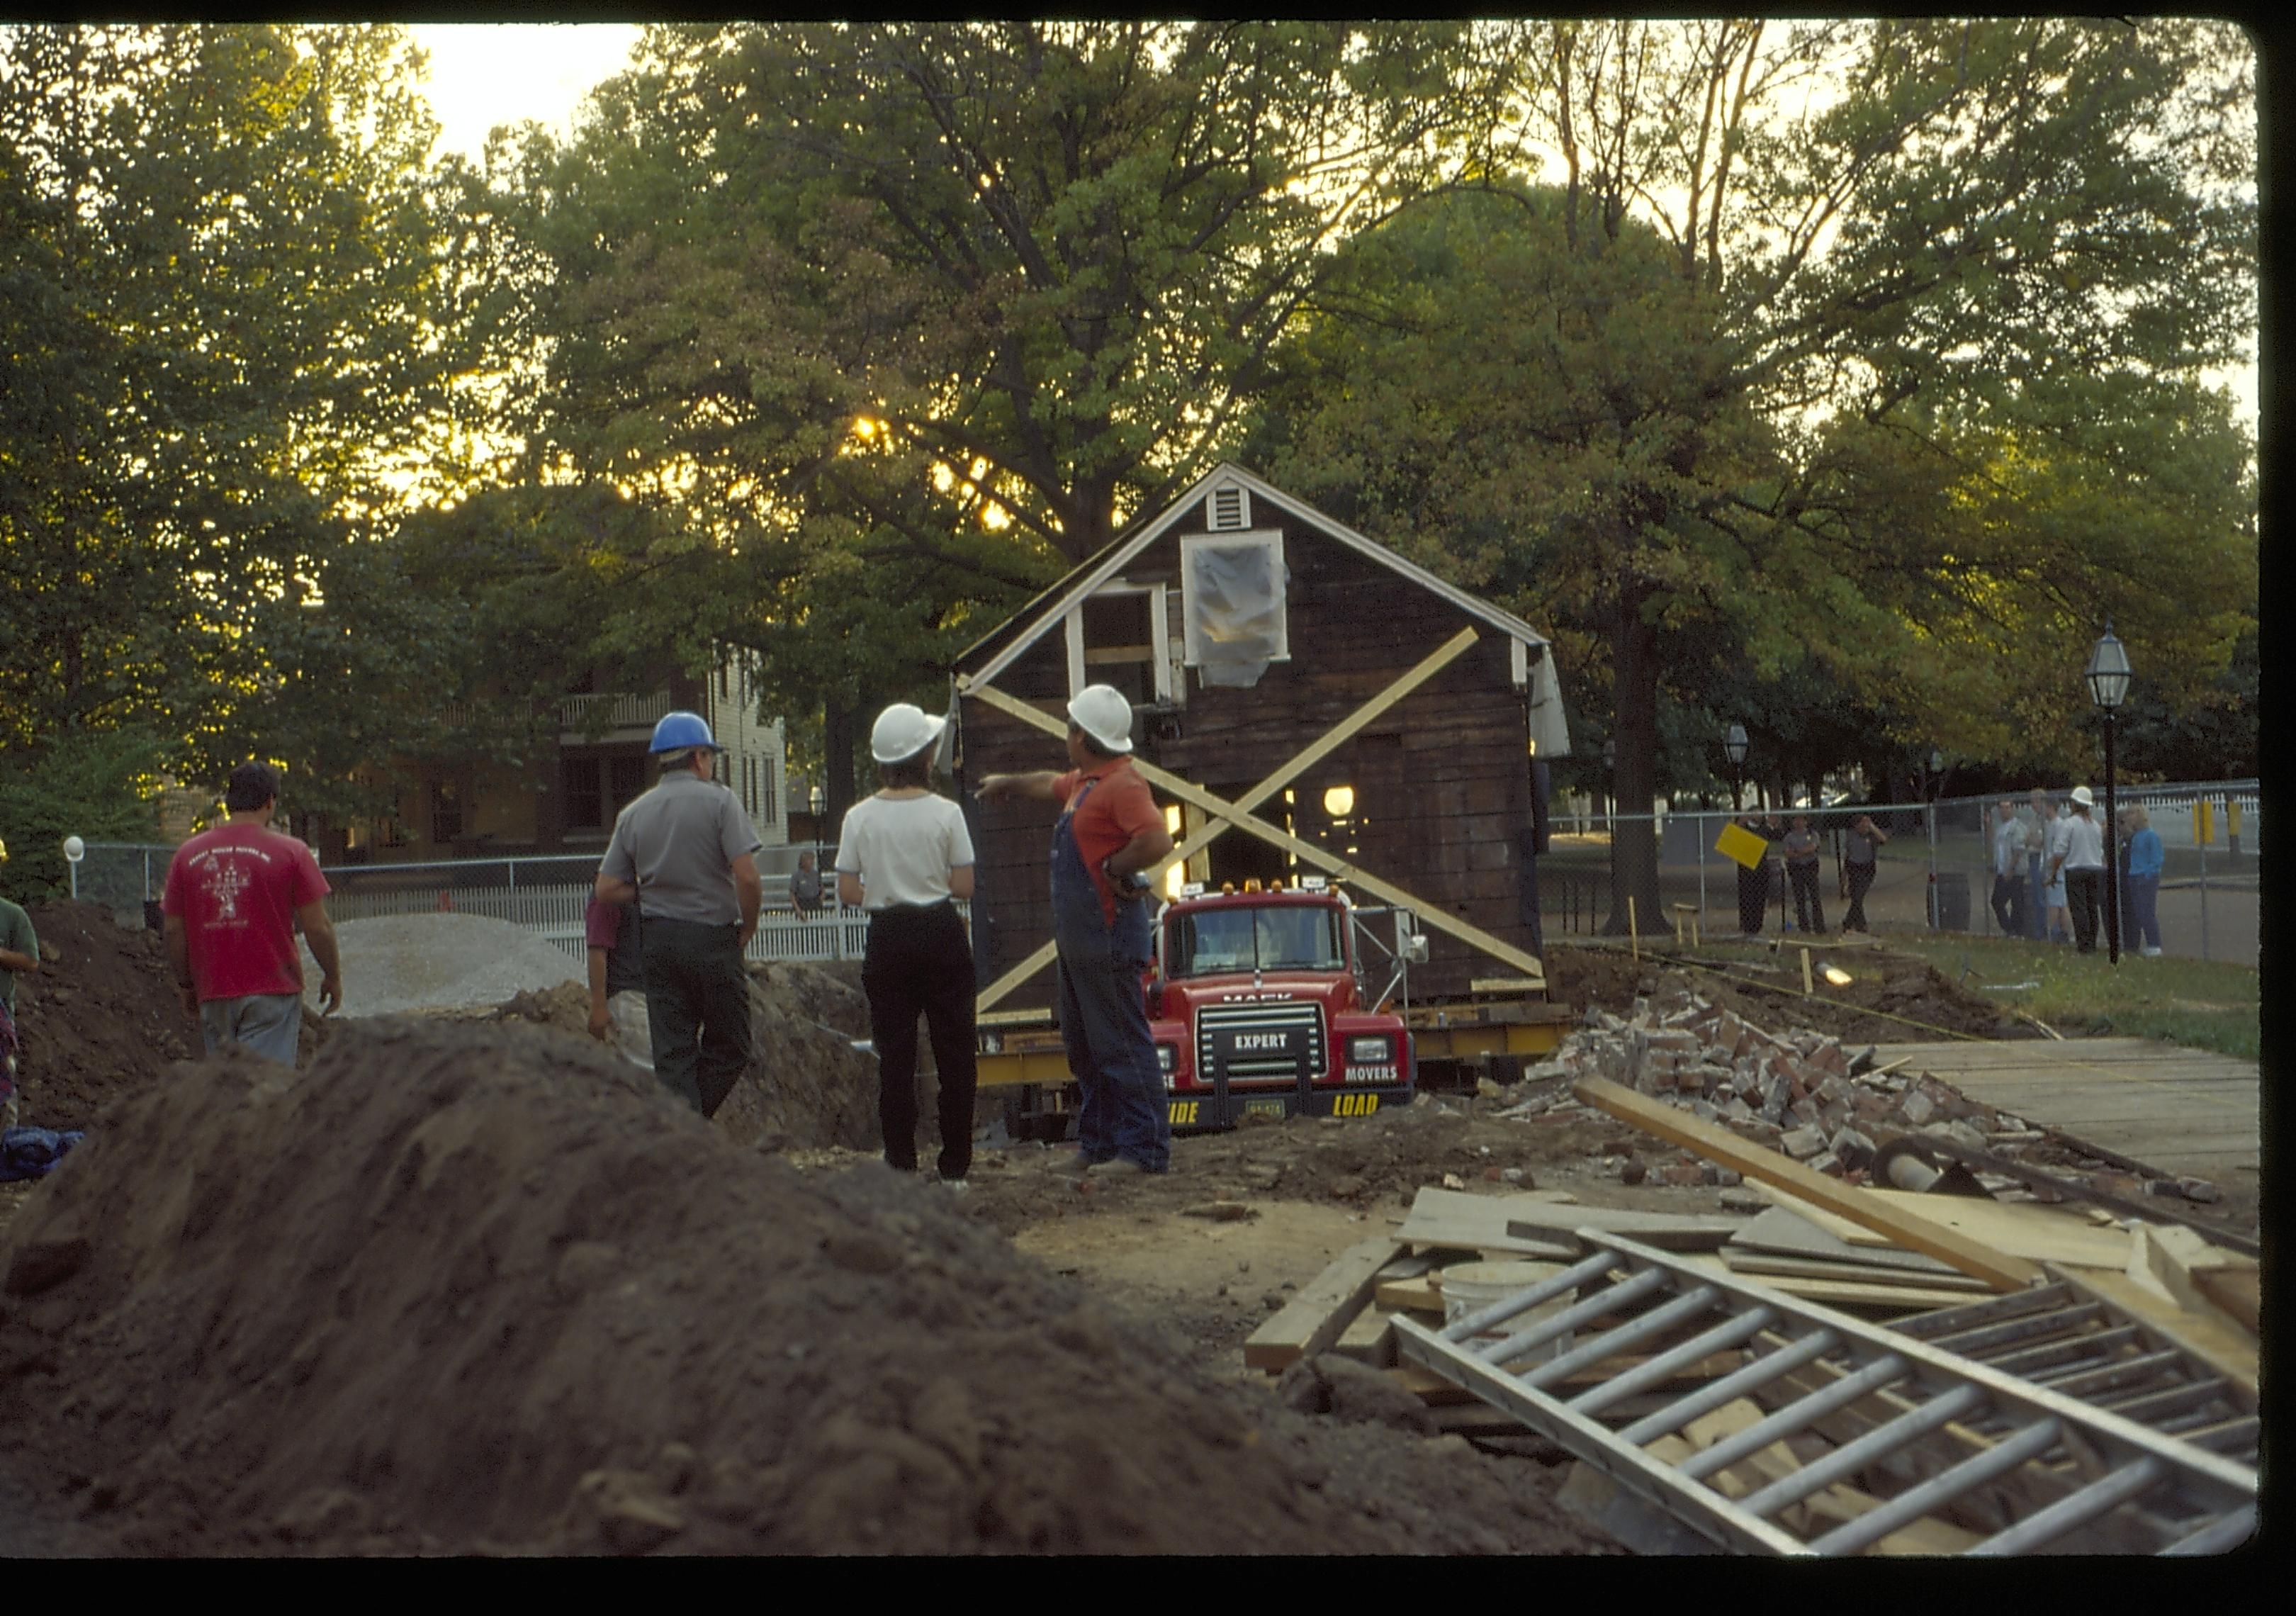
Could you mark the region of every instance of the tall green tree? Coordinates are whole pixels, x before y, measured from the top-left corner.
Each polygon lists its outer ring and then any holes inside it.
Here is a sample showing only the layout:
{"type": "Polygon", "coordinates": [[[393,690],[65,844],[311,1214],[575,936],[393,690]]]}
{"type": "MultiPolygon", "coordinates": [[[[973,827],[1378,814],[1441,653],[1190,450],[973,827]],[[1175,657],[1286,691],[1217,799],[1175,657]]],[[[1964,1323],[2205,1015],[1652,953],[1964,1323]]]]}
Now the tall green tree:
{"type": "MultiPolygon", "coordinates": [[[[396,595],[360,596],[376,568],[351,546],[383,535],[411,488],[441,480],[485,407],[465,383],[484,364],[474,340],[489,293],[480,248],[461,209],[477,189],[467,174],[427,166],[434,133],[403,34],[391,29],[169,26],[12,28],[0,41],[0,314],[7,330],[0,406],[0,742],[36,756],[90,732],[135,729],[158,740],[172,769],[207,777],[249,753],[282,756],[306,774],[307,802],[375,756],[336,713],[414,688],[357,682],[374,664],[421,654],[419,643],[365,635],[396,595]],[[348,644],[351,655],[314,660],[314,644],[348,644]]],[[[376,706],[368,734],[420,710],[395,699],[376,706]]]]}
{"type": "Polygon", "coordinates": [[[533,431],[537,481],[591,479],[677,513],[682,558],[659,567],[632,608],[759,650],[781,693],[840,711],[896,693],[931,700],[949,655],[1229,447],[1269,349],[1344,235],[1472,163],[1472,142],[1493,126],[1504,80],[1472,29],[1419,24],[1125,22],[697,26],[649,29],[636,70],[601,89],[579,139],[530,146],[520,184],[554,278],[534,312],[551,364],[533,431]]]}
{"type": "MultiPolygon", "coordinates": [[[[1492,179],[1488,196],[1426,206],[1349,245],[1349,267],[1303,321],[1267,446],[1279,475],[1441,567],[1600,645],[1613,710],[1619,797],[1641,801],[1655,787],[1661,692],[1693,693],[1715,668],[1715,636],[1763,679],[1807,665],[1906,734],[1965,753],[2068,760],[2079,738],[2080,660],[2108,614],[2166,678],[2205,682],[2227,657],[2255,598],[2251,449],[2203,373],[2240,357],[2252,318],[2253,151],[2237,119],[2251,89],[2239,36],[2210,23],[2021,21],[1967,23],[1537,23],[1516,32],[1522,91],[1512,160],[1545,185],[1492,179]]],[[[1645,826],[1627,827],[1613,864],[1617,898],[1656,902],[1656,847],[1645,826]]]]}

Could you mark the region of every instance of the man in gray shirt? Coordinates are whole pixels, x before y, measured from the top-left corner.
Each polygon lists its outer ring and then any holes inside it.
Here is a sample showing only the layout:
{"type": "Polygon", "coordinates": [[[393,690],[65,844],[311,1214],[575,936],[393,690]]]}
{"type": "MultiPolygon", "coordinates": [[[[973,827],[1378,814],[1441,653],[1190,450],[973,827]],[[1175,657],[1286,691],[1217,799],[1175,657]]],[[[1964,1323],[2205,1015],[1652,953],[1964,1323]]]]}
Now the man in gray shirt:
{"type": "Polygon", "coordinates": [[[750,1060],[751,1033],[743,953],[758,925],[762,889],[752,855],[762,843],[732,792],[712,779],[715,757],[722,750],[700,716],[682,711],[668,714],[655,726],[650,750],[661,762],[661,780],[619,813],[595,883],[595,896],[604,903],[636,903],[644,927],[644,973],[654,1070],[664,1084],[707,1118],[714,1115],[750,1060]]]}

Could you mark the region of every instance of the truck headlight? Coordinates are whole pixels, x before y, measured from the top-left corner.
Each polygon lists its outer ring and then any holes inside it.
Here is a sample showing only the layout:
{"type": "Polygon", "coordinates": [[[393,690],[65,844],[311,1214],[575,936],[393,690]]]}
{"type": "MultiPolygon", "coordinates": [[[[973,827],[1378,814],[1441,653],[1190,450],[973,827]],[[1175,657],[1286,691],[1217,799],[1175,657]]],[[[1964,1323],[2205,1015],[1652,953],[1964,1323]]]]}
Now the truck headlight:
{"type": "Polygon", "coordinates": [[[1393,1044],[1390,1037],[1383,1035],[1351,1037],[1348,1044],[1348,1060],[1350,1064],[1367,1064],[1390,1062],[1393,1057],[1393,1044]]]}

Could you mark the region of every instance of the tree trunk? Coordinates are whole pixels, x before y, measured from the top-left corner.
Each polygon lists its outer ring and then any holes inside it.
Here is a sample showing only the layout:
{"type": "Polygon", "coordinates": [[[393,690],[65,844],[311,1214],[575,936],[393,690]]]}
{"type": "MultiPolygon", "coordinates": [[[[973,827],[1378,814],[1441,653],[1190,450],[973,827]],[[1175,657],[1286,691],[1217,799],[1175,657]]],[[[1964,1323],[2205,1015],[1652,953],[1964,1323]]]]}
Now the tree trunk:
{"type": "Polygon", "coordinates": [[[1657,662],[1654,628],[1642,618],[1648,586],[1630,580],[1618,598],[1611,636],[1616,743],[1615,792],[1628,816],[1613,822],[1611,866],[1612,910],[1603,929],[1607,935],[1623,935],[1628,931],[1628,899],[1633,899],[1635,928],[1650,937],[1665,926],[1659,886],[1658,841],[1649,810],[1655,795],[1657,662]]]}
{"type": "Polygon", "coordinates": [[[850,709],[841,701],[832,700],[825,704],[824,721],[824,808],[821,835],[824,841],[837,840],[827,827],[840,825],[846,811],[855,799],[854,718],[850,709]]]}

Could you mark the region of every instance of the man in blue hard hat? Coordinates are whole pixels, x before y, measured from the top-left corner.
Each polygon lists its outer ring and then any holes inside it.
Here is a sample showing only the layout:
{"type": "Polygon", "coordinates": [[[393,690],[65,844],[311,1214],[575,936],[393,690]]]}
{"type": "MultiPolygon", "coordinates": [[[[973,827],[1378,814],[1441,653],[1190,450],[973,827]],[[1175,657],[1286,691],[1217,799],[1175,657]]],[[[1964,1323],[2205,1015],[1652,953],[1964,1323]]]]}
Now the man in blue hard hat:
{"type": "Polygon", "coordinates": [[[595,882],[595,897],[608,905],[635,903],[644,939],[643,968],[654,1070],[666,1086],[707,1118],[714,1115],[750,1060],[751,1035],[743,953],[758,924],[763,887],[752,855],[763,844],[731,790],[713,780],[715,757],[722,751],[702,717],[674,710],[656,724],[649,750],[662,766],[660,783],[622,808],[595,882]]]}

